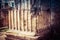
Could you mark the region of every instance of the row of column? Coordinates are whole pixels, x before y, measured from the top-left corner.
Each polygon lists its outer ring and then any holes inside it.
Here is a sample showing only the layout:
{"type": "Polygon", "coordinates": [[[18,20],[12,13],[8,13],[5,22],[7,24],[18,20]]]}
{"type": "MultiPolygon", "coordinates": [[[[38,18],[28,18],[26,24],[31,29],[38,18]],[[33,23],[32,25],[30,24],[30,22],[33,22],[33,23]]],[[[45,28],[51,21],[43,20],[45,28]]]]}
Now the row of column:
{"type": "Polygon", "coordinates": [[[37,17],[32,17],[30,11],[25,11],[24,14],[22,9],[20,12],[20,14],[18,10],[10,10],[9,13],[9,29],[14,30],[27,31],[32,31],[30,32],[36,31],[37,23],[37,17]]]}
{"type": "Polygon", "coordinates": [[[14,30],[25,31],[36,32],[37,26],[37,15],[36,17],[32,17],[33,12],[32,14],[31,11],[30,13],[31,9],[30,1],[23,3],[23,0],[21,0],[21,4],[19,8],[18,6],[18,9],[14,8],[13,10],[9,10],[9,29],[14,30]]]}

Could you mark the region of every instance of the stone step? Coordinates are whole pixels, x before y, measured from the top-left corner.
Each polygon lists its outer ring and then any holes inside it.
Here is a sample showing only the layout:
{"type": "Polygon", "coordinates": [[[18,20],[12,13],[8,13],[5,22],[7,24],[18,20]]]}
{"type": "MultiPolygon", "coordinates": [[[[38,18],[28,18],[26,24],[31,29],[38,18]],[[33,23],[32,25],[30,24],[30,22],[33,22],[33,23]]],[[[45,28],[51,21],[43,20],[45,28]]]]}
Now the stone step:
{"type": "Polygon", "coordinates": [[[38,36],[34,37],[28,36],[23,36],[25,37],[20,36],[8,35],[7,35],[6,39],[9,40],[37,40],[38,38],[38,36]]]}
{"type": "Polygon", "coordinates": [[[2,32],[0,33],[6,35],[5,39],[8,40],[36,40],[41,36],[33,36],[29,35],[31,36],[27,35],[23,35],[12,32],[2,32]]]}
{"type": "Polygon", "coordinates": [[[21,35],[26,36],[33,36],[37,33],[34,32],[24,31],[13,30],[9,30],[8,29],[7,34],[11,34],[12,33],[14,35],[18,35],[23,36],[21,35]]]}

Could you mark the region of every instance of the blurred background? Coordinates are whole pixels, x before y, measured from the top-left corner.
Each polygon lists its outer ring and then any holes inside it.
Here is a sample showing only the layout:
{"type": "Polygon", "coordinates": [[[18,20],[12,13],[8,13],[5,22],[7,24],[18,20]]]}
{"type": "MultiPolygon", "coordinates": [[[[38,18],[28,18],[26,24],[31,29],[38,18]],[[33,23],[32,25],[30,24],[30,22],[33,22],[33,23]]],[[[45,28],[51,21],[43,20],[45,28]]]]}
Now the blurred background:
{"type": "MultiPolygon", "coordinates": [[[[45,40],[46,39],[46,40],[59,40],[60,39],[60,0],[23,0],[23,1],[22,0],[0,0],[0,31],[6,31],[6,29],[8,29],[8,26],[9,26],[9,18],[8,15],[9,15],[9,11],[14,9],[15,7],[17,10],[21,8],[20,6],[24,5],[24,4],[27,4],[30,5],[31,7],[30,9],[27,9],[27,10],[30,10],[30,13],[32,14],[32,18],[36,16],[39,16],[39,19],[38,20],[40,24],[39,27],[37,29],[42,28],[43,29],[45,26],[50,24],[48,31],[49,30],[49,33],[47,33],[47,35],[45,35],[45,37],[42,38],[42,40],[45,40]],[[30,4],[28,3],[30,1],[30,4]],[[40,12],[42,12],[40,13],[40,12]],[[51,18],[49,19],[49,18],[51,18]],[[19,8],[18,8],[19,7],[19,8]],[[40,16],[39,15],[40,15],[40,16]],[[44,26],[44,27],[43,27],[44,26]],[[5,30],[4,29],[5,29],[5,30]],[[47,37],[48,36],[48,37],[47,37]]],[[[41,40],[39,37],[38,40],[41,40]]],[[[23,6],[23,8],[25,10],[24,6],[23,6]]],[[[38,32],[40,32],[40,30],[38,32]]],[[[39,34],[40,35],[40,33],[39,34]]]]}

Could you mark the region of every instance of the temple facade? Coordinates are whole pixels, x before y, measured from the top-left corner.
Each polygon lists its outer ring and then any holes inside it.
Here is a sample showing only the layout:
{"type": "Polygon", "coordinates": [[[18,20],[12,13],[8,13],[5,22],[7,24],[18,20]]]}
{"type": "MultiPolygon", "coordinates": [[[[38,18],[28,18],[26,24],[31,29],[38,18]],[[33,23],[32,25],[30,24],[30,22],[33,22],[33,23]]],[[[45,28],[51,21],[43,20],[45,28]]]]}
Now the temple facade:
{"type": "MultiPolygon", "coordinates": [[[[13,4],[13,6],[15,5],[15,7],[13,7],[9,10],[8,16],[9,16],[9,30],[13,31],[12,30],[15,30],[16,33],[18,31],[18,32],[20,31],[22,34],[25,34],[25,35],[39,35],[39,34],[45,34],[42,31],[44,31],[44,30],[48,30],[49,27],[50,26],[50,22],[51,20],[50,19],[51,18],[51,13],[50,13],[50,10],[49,7],[46,6],[46,7],[40,5],[40,1],[39,2],[36,0],[36,2],[33,0],[33,1],[29,0],[27,1],[27,0],[18,0],[18,1],[15,1],[15,4],[13,4]],[[38,2],[38,7],[36,3],[38,2]],[[40,33],[40,29],[42,33],[40,33]],[[26,34],[27,32],[28,34],[26,34]],[[48,7],[46,8],[46,7],[48,7]],[[45,29],[43,30],[43,29],[45,29]]],[[[11,5],[12,5],[12,4],[11,5]]]]}

